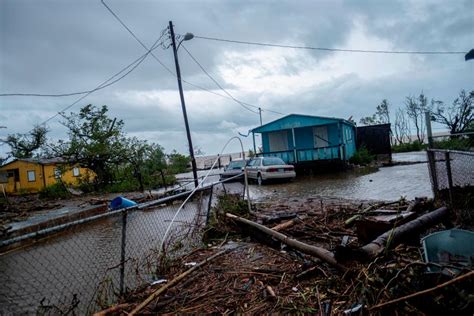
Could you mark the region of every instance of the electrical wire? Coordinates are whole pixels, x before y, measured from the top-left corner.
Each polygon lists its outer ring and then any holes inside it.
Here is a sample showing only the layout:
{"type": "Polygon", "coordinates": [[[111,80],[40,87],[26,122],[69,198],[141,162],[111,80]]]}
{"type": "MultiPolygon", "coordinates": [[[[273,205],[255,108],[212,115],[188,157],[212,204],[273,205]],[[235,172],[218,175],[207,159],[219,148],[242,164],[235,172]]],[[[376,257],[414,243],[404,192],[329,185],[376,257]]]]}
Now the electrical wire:
{"type": "Polygon", "coordinates": [[[46,97],[64,97],[85,94],[89,94],[99,90],[101,90],[112,85],[116,83],[125,77],[138,67],[146,58],[150,53],[158,47],[157,43],[163,35],[162,34],[149,51],[136,59],[110,78],[105,81],[94,89],[84,91],[67,93],[57,94],[46,94],[24,93],[6,93],[0,94],[0,97],[11,96],[23,96],[46,97]],[[122,73],[126,71],[129,67],[133,67],[123,75],[118,78],[114,80],[113,79],[118,76],[122,73]],[[113,80],[112,83],[108,81],[113,80]]]}
{"type": "Polygon", "coordinates": [[[162,34],[155,42],[152,47],[148,50],[146,54],[143,55],[130,64],[97,86],[96,88],[89,91],[85,94],[69,105],[59,111],[54,115],[43,121],[38,125],[43,125],[55,118],[59,115],[63,116],[63,112],[67,110],[72,107],[91,94],[112,84],[124,78],[138,67],[146,58],[151,52],[159,46],[158,43],[164,35],[162,34]],[[112,83],[108,83],[123,72],[126,71],[123,75],[116,79],[112,83]],[[127,72],[126,70],[129,68],[130,68],[127,72]]]}
{"type": "MultiPolygon", "coordinates": [[[[138,37],[125,23],[105,2],[105,0],[101,0],[101,2],[105,7],[114,17],[132,36],[144,49],[148,50],[148,48],[138,37]]],[[[218,96],[234,100],[242,105],[254,107],[258,108],[257,106],[244,102],[235,99],[234,97],[217,93],[213,91],[183,79],[180,80],[185,83],[196,88],[218,96]]],[[[177,74],[168,67],[151,52],[151,56],[166,70],[173,76],[177,79],[177,74]]],[[[285,114],[276,111],[268,110],[261,108],[263,110],[277,114],[283,115],[285,114]]],[[[255,111],[249,110],[257,114],[259,113],[255,111]]]]}
{"type": "MultiPolygon", "coordinates": [[[[135,34],[120,18],[105,2],[104,0],[101,0],[101,2],[105,7],[114,17],[132,36],[145,50],[149,50],[148,48],[135,34]]],[[[171,74],[176,77],[176,74],[160,60],[157,58],[155,54],[151,53],[151,56],[165,69],[171,74]]]]}
{"type": "Polygon", "coordinates": [[[424,55],[443,55],[462,54],[466,54],[466,51],[399,51],[377,50],[348,49],[329,48],[321,47],[301,46],[289,45],[266,43],[234,40],[218,38],[202,36],[195,35],[194,38],[197,38],[206,40],[224,42],[240,44],[261,46],[282,48],[301,49],[310,50],[327,51],[340,52],[359,53],[382,54],[401,54],[424,55]]]}
{"type": "Polygon", "coordinates": [[[256,112],[248,108],[247,106],[269,112],[272,112],[276,114],[284,115],[286,115],[280,112],[267,109],[251,104],[243,102],[239,100],[234,97],[216,81],[202,65],[191,53],[185,46],[183,43],[182,46],[183,48],[191,58],[208,77],[222,90],[227,94],[229,98],[233,100],[237,103],[242,106],[246,109],[256,114],[258,114],[258,112],[256,112]]]}
{"type": "Polygon", "coordinates": [[[245,109],[255,114],[259,114],[259,113],[251,109],[247,106],[242,103],[234,97],[224,88],[212,77],[196,59],[183,44],[181,46],[187,53],[190,57],[199,67],[216,85],[233,100],[245,109]]]}

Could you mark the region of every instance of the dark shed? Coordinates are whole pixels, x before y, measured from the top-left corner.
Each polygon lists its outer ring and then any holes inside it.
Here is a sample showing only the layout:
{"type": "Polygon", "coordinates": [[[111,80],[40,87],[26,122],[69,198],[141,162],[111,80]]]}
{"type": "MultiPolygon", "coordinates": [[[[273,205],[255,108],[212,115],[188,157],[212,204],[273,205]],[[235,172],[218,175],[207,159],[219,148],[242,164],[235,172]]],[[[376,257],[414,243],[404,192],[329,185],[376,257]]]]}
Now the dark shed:
{"type": "Polygon", "coordinates": [[[390,141],[391,137],[391,123],[383,124],[373,125],[367,126],[357,127],[357,131],[356,143],[357,149],[364,145],[368,150],[372,154],[384,156],[391,160],[391,145],[390,141]]]}

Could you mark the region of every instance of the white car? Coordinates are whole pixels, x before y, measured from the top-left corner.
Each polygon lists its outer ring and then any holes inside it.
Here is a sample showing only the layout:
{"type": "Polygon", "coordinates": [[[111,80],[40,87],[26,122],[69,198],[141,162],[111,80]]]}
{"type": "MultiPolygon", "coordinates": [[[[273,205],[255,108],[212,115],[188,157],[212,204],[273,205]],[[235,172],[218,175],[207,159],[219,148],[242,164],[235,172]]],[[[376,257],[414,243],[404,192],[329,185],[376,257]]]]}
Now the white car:
{"type": "Polygon", "coordinates": [[[220,174],[220,178],[221,180],[233,177],[240,175],[236,180],[243,178],[243,170],[247,162],[248,161],[244,160],[240,159],[241,160],[236,160],[232,161],[224,168],[224,172],[220,174]]]}
{"type": "Polygon", "coordinates": [[[290,180],[296,177],[294,166],[286,164],[282,159],[275,157],[258,157],[251,160],[247,166],[247,171],[249,179],[254,179],[260,185],[265,181],[269,180],[278,179],[286,179],[290,180]]]}

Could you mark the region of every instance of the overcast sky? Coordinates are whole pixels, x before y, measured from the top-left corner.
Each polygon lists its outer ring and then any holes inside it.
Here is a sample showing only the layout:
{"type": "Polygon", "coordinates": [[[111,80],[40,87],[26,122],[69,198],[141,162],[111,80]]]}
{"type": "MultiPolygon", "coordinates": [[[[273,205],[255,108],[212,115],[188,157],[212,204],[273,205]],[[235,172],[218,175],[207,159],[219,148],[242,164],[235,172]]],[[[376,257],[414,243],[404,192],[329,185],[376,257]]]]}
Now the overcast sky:
{"type": "MultiPolygon", "coordinates": [[[[172,19],[177,34],[191,32],[196,35],[237,40],[303,46],[371,50],[417,51],[467,51],[474,47],[474,0],[427,1],[137,1],[105,1],[146,45],[152,45],[172,19]]],[[[464,55],[395,55],[316,51],[244,45],[211,41],[195,38],[184,45],[212,76],[236,98],[242,101],[285,114],[293,113],[359,119],[372,113],[382,99],[387,98],[394,109],[402,105],[406,96],[424,92],[428,97],[451,103],[461,89],[474,90],[474,61],[464,62],[464,55]]],[[[77,1],[0,0],[0,93],[41,93],[52,94],[91,90],[146,52],[98,0],[77,1]]],[[[129,75],[114,85],[90,95],[68,110],[76,112],[85,104],[108,105],[111,117],[123,119],[127,134],[161,144],[168,152],[174,149],[186,154],[187,144],[176,79],[150,56],[129,75]]],[[[217,154],[229,138],[259,125],[259,117],[231,100],[184,84],[184,91],[194,145],[207,154],[217,154]]],[[[0,137],[13,133],[24,133],[74,102],[78,96],[60,98],[18,97],[0,97],[0,127],[0,137]]],[[[217,93],[223,94],[181,48],[179,54],[183,79],[217,93]]],[[[58,117],[48,122],[50,139],[67,137],[58,117]]],[[[153,53],[174,72],[174,62],[171,49],[157,48],[153,53]]],[[[263,111],[263,123],[279,118],[279,114],[263,111]]],[[[252,147],[251,136],[243,140],[247,150],[252,147]]],[[[234,152],[239,149],[236,142],[226,152],[234,152]]],[[[0,153],[4,153],[8,146],[1,146],[0,153]]]]}

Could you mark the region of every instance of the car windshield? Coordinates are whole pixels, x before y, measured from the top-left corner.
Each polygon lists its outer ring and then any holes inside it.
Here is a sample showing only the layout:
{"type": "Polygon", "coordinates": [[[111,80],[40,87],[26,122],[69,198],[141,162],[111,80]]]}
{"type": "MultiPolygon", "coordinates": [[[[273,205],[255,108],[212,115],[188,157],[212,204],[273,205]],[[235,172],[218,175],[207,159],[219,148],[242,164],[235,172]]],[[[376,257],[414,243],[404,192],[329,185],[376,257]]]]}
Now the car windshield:
{"type": "Polygon", "coordinates": [[[264,166],[279,165],[285,165],[285,163],[282,159],[278,158],[264,158],[263,160],[263,164],[264,166]]]}
{"type": "Polygon", "coordinates": [[[241,161],[234,161],[230,162],[227,168],[228,169],[239,169],[244,167],[245,165],[245,161],[243,160],[239,160],[241,161]]]}

